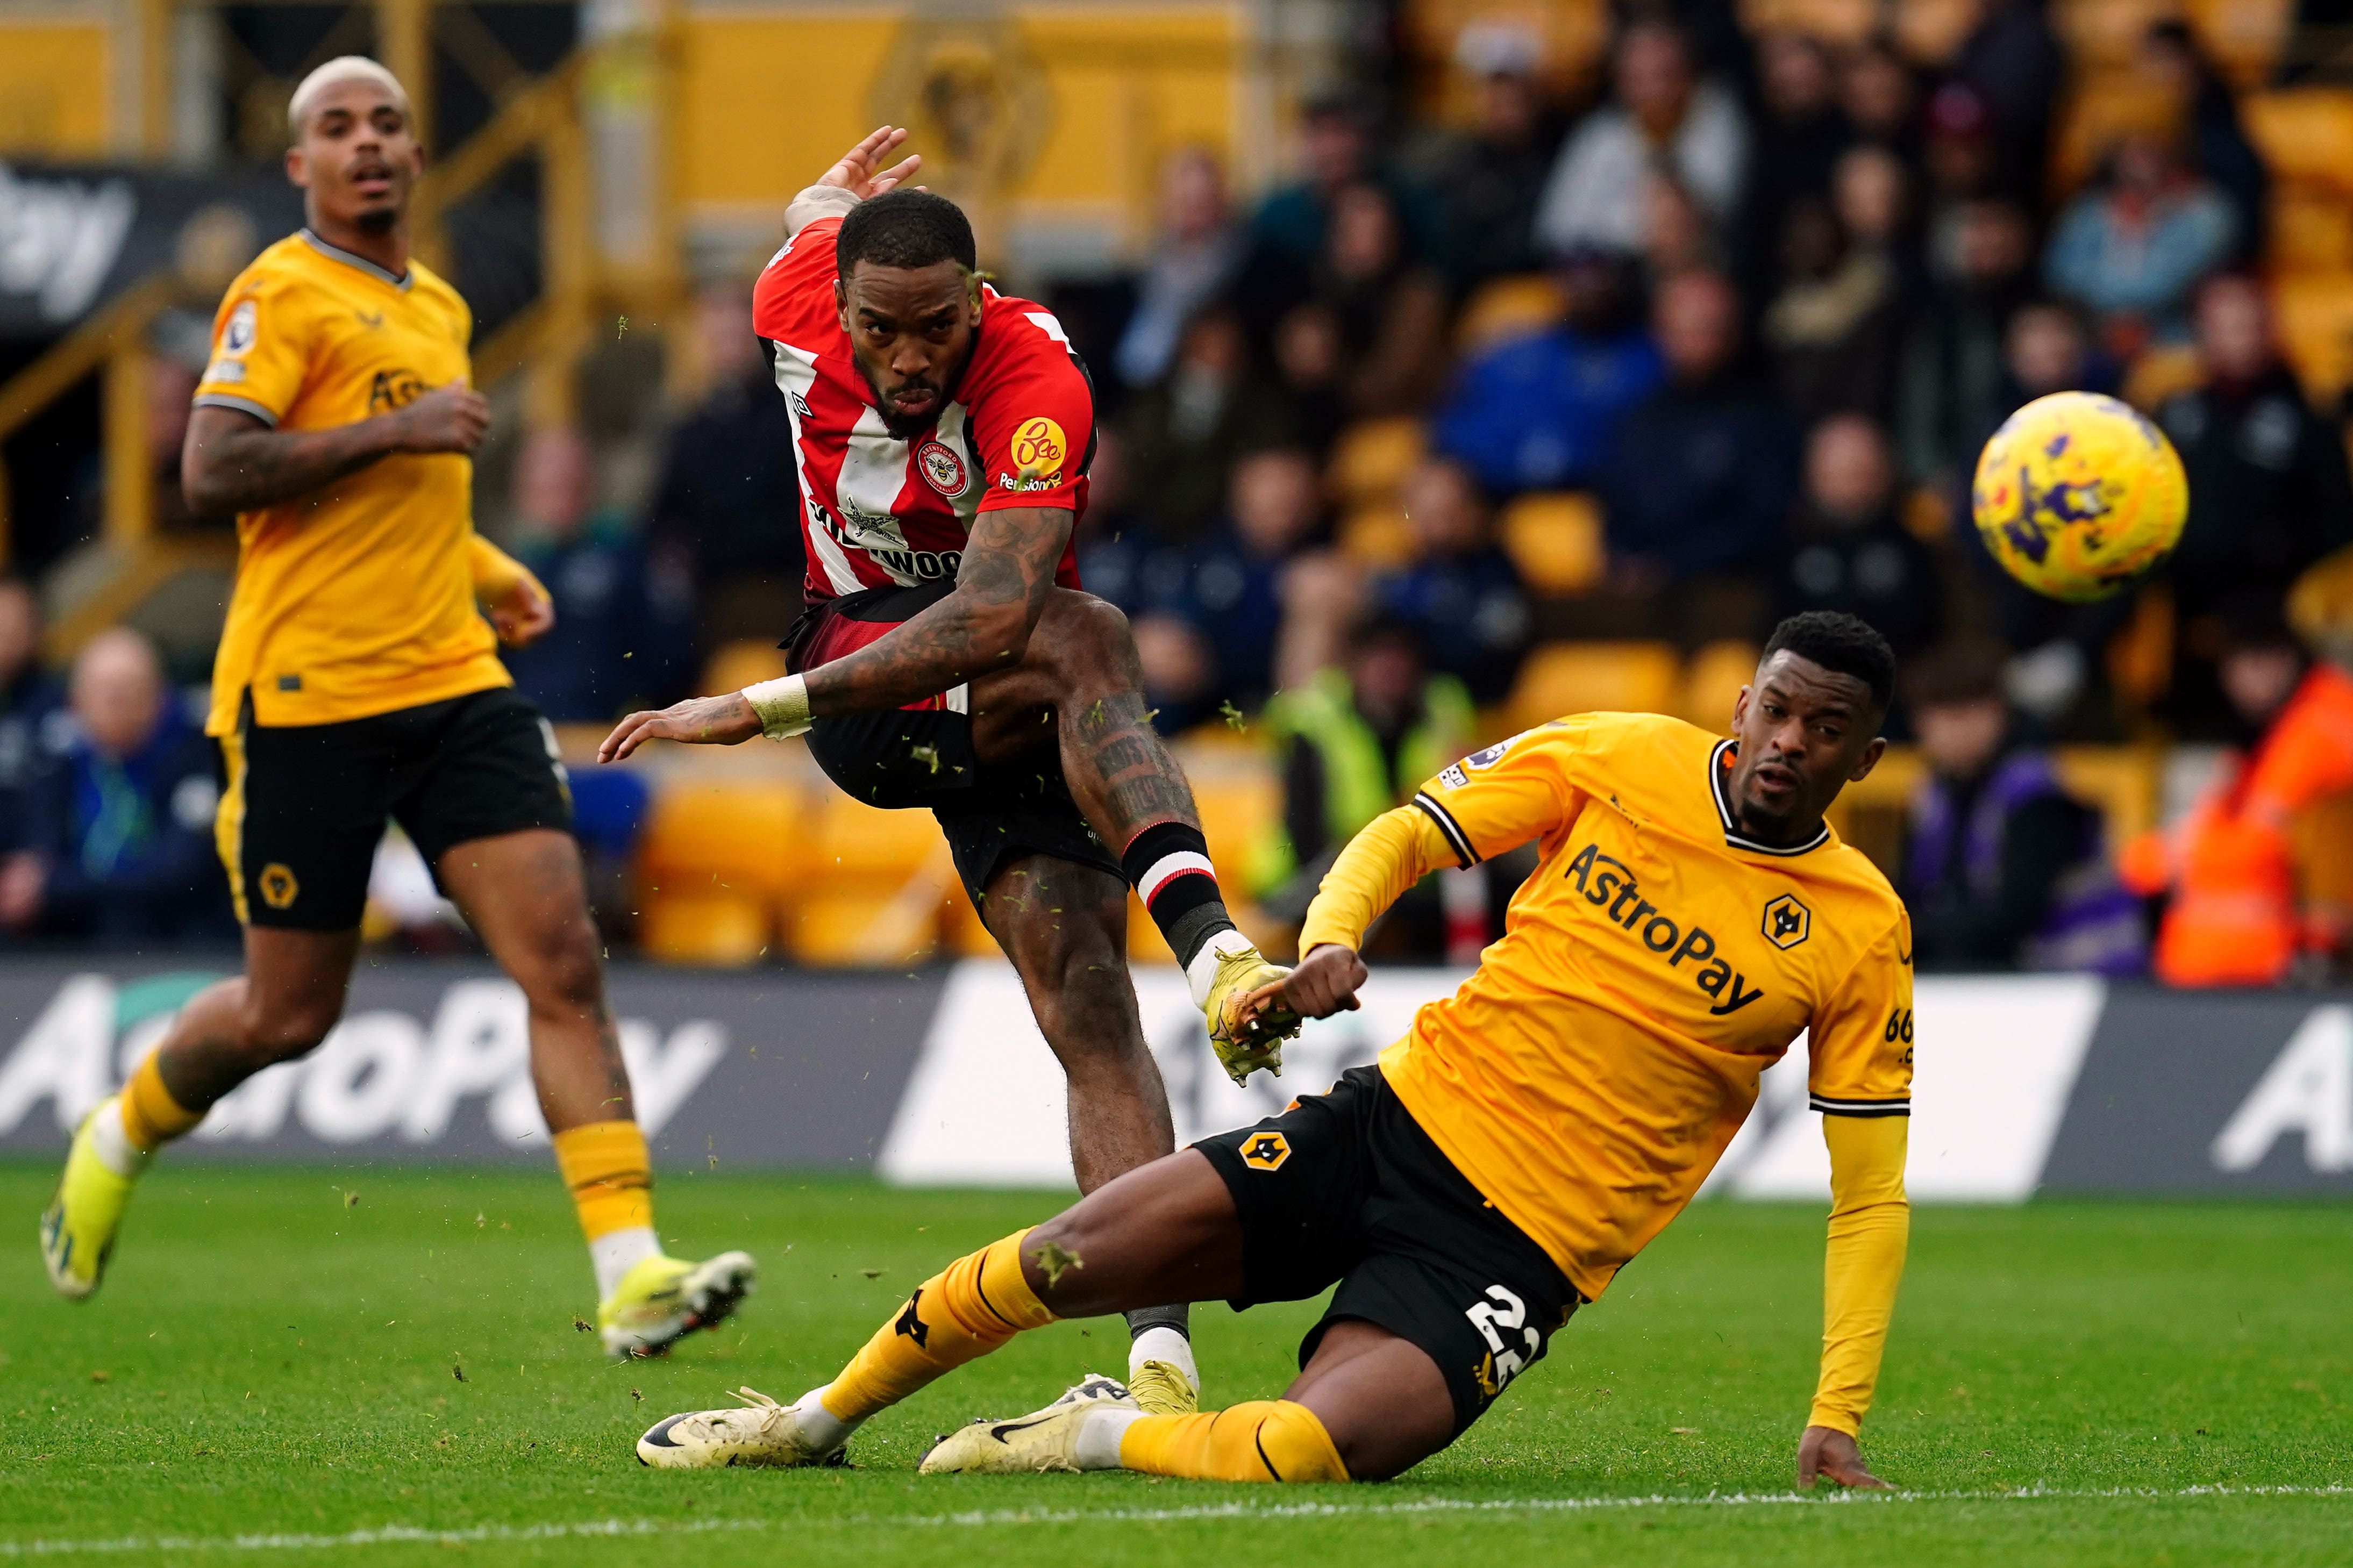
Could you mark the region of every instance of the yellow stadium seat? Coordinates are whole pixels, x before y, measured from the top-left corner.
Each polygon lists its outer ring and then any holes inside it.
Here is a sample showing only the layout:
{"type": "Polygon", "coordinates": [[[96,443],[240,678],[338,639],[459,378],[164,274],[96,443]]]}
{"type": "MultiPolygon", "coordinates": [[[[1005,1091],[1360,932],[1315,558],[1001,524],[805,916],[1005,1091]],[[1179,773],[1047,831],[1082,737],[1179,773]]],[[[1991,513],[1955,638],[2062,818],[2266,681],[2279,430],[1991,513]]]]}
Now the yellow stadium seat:
{"type": "Polygon", "coordinates": [[[1129,900],[1128,938],[1128,955],[1132,964],[1174,965],[1176,955],[1137,898],[1132,892],[1129,900]]]}
{"type": "Polygon", "coordinates": [[[2087,183],[2113,145],[2128,134],[2148,132],[2169,135],[2179,132],[2186,121],[2186,107],[2177,96],[2126,68],[2110,68],[2083,75],[2062,104],[2051,147],[2049,176],[2053,193],[2062,195],[2087,183]]]}
{"type": "Polygon", "coordinates": [[[1393,504],[1373,504],[1356,509],[1344,519],[1337,534],[1340,552],[1361,565],[1377,570],[1398,567],[1411,562],[1416,552],[1412,528],[1402,509],[1393,504]]]}
{"type": "Polygon", "coordinates": [[[2179,17],[2179,0],[2056,0],[2049,6],[2050,26],[2078,68],[2129,67],[2147,30],[2158,22],[2179,17]]]}
{"type": "Polygon", "coordinates": [[[2143,412],[2152,414],[2168,399],[2200,385],[2204,378],[2203,364],[2196,347],[2187,344],[2158,344],[2143,351],[2128,366],[2119,393],[2124,400],[2143,412]]]}
{"type": "Polygon", "coordinates": [[[1409,0],[1403,10],[1403,29],[1409,48],[1420,62],[1434,68],[1422,74],[1438,87],[1440,116],[1450,123],[1465,123],[1471,113],[1471,85],[1459,71],[1447,69],[1462,30],[1473,23],[1516,25],[1535,37],[1540,50],[1539,73],[1558,96],[1589,84],[1597,75],[1608,41],[1610,22],[1608,0],[1409,0]]]}
{"type": "Polygon", "coordinates": [[[2285,609],[2291,625],[2316,650],[2339,663],[2353,667],[2353,545],[2331,553],[2306,570],[2289,590],[2285,609]]]}
{"type": "Polygon", "coordinates": [[[1759,651],[1756,644],[1733,638],[1710,643],[1696,650],[1685,667],[1677,714],[1688,721],[1718,733],[1729,733],[1732,711],[1737,693],[1754,676],[1759,651]]]}
{"type": "Polygon", "coordinates": [[[1507,707],[1514,730],[1525,730],[1565,715],[1591,711],[1672,713],[1680,696],[1681,663],[1672,645],[1649,642],[1559,643],[1540,646],[1525,663],[1507,707]]]}
{"type": "Polygon", "coordinates": [[[2274,178],[2353,192],[2353,89],[2314,87],[2248,94],[2240,103],[2246,132],[2274,178]]]}
{"type": "Polygon", "coordinates": [[[1947,65],[1983,16],[1979,0],[1898,0],[1892,32],[1895,46],[1906,58],[1918,65],[1935,68],[1947,65]]]}
{"type": "Polygon", "coordinates": [[[1752,36],[1766,32],[1790,32],[1805,34],[1833,45],[1849,46],[1868,40],[1881,25],[1879,0],[1745,0],[1738,8],[1743,29],[1752,36]]]}
{"type": "Polygon", "coordinates": [[[691,889],[646,892],[639,911],[640,942],[649,954],[662,962],[731,966],[753,963],[768,950],[772,926],[767,900],[750,891],[691,889]]]}
{"type": "Polygon", "coordinates": [[[1255,756],[1249,764],[1193,772],[1189,779],[1212,860],[1224,880],[1239,884],[1247,864],[1282,810],[1282,785],[1273,770],[1255,756]]]}
{"type": "Polygon", "coordinates": [[[2146,712],[2168,690],[2174,663],[2175,616],[2170,585],[2160,582],[2146,584],[2137,590],[2129,619],[2112,637],[2105,650],[2105,661],[2112,688],[2125,706],[2146,712]]]}
{"type": "Polygon", "coordinates": [[[802,828],[810,840],[807,860],[809,881],[825,886],[855,881],[896,888],[948,851],[932,813],[916,809],[881,809],[829,788],[803,820],[802,828]]]}
{"type": "Polygon", "coordinates": [[[1566,595],[1585,593],[1599,581],[1607,560],[1600,507],[1591,496],[1583,493],[1544,492],[1522,496],[1506,506],[1498,523],[1504,547],[1527,585],[1538,595],[1566,595]]]}
{"type": "Polygon", "coordinates": [[[2345,273],[2284,277],[2272,289],[2274,312],[2283,352],[2310,398],[2324,405],[2331,403],[2353,382],[2353,270],[2345,273]]]}
{"type": "Polygon", "coordinates": [[[2112,851],[2158,823],[2162,769],[2158,755],[2144,749],[2118,746],[2060,747],[2053,755],[2054,769],[2063,787],[2079,801],[2101,812],[2107,844],[2112,851]]]}
{"type": "Polygon", "coordinates": [[[1420,420],[1402,416],[1356,422],[1340,432],[1330,460],[1329,479],[1334,492],[1344,504],[1352,508],[1392,499],[1409,471],[1420,461],[1427,450],[1426,433],[1420,420]]]}
{"type": "Polygon", "coordinates": [[[786,783],[674,779],[662,784],[655,793],[639,850],[639,872],[649,891],[668,887],[682,890],[736,890],[771,898],[787,889],[798,876],[806,855],[805,797],[798,786],[786,783]]]}
{"type": "Polygon", "coordinates": [[[2353,192],[2299,181],[2280,183],[2272,190],[2267,204],[2266,261],[2277,275],[2341,272],[2353,268],[2353,192]]]}
{"type": "Polygon", "coordinates": [[[1497,278],[1481,286],[1464,304],[1456,329],[1457,353],[1467,358],[1504,341],[1544,332],[1560,322],[1567,304],[1559,287],[1549,276],[1540,273],[1497,278]]]}
{"type": "Polygon", "coordinates": [[[2331,909],[2340,919],[2353,913],[2353,795],[2339,795],[2324,798],[2297,814],[2291,826],[2297,862],[2303,873],[2303,890],[2311,903],[2331,909]]]}
{"type": "Polygon", "coordinates": [[[997,957],[1003,951],[986,927],[958,879],[951,883],[942,919],[942,935],[952,954],[960,957],[997,957]]]}
{"type": "Polygon", "coordinates": [[[890,967],[927,959],[938,944],[939,924],[935,896],[918,900],[902,889],[853,885],[816,887],[799,898],[783,923],[786,945],[799,961],[817,965],[890,967]]]}
{"type": "Polygon", "coordinates": [[[2209,56],[2233,87],[2249,89],[2268,79],[2295,27],[2295,0],[2186,0],[2187,19],[2209,56]]]}
{"type": "Polygon", "coordinates": [[[732,692],[761,681],[778,679],[788,673],[786,658],[782,650],[770,643],[755,639],[740,639],[725,643],[712,652],[702,674],[700,689],[706,693],[732,692]]]}

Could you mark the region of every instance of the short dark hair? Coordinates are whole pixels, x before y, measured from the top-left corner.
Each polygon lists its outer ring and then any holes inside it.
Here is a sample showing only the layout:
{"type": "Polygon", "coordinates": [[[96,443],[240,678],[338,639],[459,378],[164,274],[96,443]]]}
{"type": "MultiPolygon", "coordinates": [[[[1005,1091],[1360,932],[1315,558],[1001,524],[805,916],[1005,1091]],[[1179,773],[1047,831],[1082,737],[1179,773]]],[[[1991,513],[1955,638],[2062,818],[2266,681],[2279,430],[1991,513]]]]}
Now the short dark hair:
{"type": "Polygon", "coordinates": [[[847,280],[860,259],[889,268],[920,268],[952,260],[968,271],[977,268],[976,241],[967,217],[955,203],[932,193],[911,188],[894,190],[860,203],[844,219],[836,241],[838,275],[847,280]]]}
{"type": "Polygon", "coordinates": [[[1863,682],[1869,689],[1873,714],[1884,715],[1893,702],[1896,676],[1896,659],[1888,640],[1869,624],[1849,614],[1829,611],[1809,611],[1783,619],[1771,634],[1760,657],[1760,665],[1779,651],[1788,651],[1833,672],[1848,675],[1863,682]]]}

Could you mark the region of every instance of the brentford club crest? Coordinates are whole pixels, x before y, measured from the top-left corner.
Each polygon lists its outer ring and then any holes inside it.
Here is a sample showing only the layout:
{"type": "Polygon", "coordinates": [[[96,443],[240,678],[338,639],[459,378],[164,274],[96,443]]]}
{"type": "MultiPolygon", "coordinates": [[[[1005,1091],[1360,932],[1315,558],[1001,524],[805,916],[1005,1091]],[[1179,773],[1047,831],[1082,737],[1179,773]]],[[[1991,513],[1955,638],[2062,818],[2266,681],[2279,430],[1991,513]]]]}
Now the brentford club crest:
{"type": "Polygon", "coordinates": [[[963,492],[968,483],[964,461],[946,445],[935,439],[924,441],[916,453],[917,463],[927,482],[944,497],[954,499],[963,492]]]}

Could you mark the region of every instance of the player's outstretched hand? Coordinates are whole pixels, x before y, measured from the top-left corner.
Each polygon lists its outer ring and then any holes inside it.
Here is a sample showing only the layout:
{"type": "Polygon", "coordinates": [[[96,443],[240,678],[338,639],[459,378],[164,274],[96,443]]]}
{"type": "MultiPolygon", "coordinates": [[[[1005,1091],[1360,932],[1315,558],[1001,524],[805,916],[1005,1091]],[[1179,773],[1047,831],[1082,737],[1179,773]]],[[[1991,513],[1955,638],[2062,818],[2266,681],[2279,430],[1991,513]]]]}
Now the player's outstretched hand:
{"type": "Polygon", "coordinates": [[[458,453],[470,456],[484,440],[490,426],[490,406],[482,395],[462,381],[454,381],[418,395],[395,416],[400,422],[399,432],[401,448],[413,453],[458,453]]]}
{"type": "Polygon", "coordinates": [[[597,761],[608,763],[627,758],[647,741],[658,739],[694,743],[733,744],[763,733],[763,723],[748,700],[740,691],[719,696],[688,700],[659,711],[638,711],[626,717],[598,747],[597,761]]]}
{"type": "Polygon", "coordinates": [[[1292,1009],[1305,1017],[1323,1019],[1343,1010],[1357,1010],[1361,1005],[1356,994],[1369,975],[1366,967],[1354,950],[1335,943],[1324,943],[1312,950],[1282,983],[1282,994],[1292,1009]]]}
{"type": "Polygon", "coordinates": [[[1868,1471],[1854,1437],[1835,1428],[1810,1425],[1802,1435],[1799,1457],[1799,1481],[1800,1488],[1811,1489],[1820,1479],[1850,1489],[1884,1489],[1887,1484],[1868,1471]]]}
{"type": "Polygon", "coordinates": [[[816,184],[843,189],[861,200],[879,195],[906,182],[921,168],[922,155],[913,153],[888,170],[881,168],[881,161],[903,143],[909,133],[904,128],[884,126],[878,129],[842,156],[816,184]]]}

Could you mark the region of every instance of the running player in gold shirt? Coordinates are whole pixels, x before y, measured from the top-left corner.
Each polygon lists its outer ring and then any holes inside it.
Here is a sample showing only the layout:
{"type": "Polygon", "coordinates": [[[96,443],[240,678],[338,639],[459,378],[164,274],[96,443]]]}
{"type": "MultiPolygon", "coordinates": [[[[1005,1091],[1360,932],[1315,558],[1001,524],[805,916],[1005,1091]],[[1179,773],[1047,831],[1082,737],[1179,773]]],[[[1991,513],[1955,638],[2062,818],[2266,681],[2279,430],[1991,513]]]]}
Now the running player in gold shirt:
{"type": "Polygon", "coordinates": [[[1257,1126],[1206,1140],[1106,1184],[1056,1218],[959,1260],[920,1288],[833,1382],[797,1401],[670,1416],[638,1439],[639,1458],[661,1466],[821,1463],[877,1411],[1027,1328],[1158,1300],[1299,1300],[1338,1284],[1285,1397],[1188,1415],[1145,1415],[1110,1379],[1092,1378],[1030,1417],[965,1426],[925,1457],[929,1472],[1115,1468],[1226,1480],[1380,1479],[1399,1473],[1458,1436],[1690,1199],[1756,1102],[1759,1074],[1808,1033],[1810,1085],[1833,1167],[1821,1371],[1798,1455],[1800,1481],[1876,1487],[1856,1442],[1874,1386],[1909,1231],[1903,1180],[1914,1036],[1908,922],[1883,877],[1826,826],[1824,809],[1878,763],[1895,664],[1885,639],[1853,617],[1810,613],[1778,626],[1723,740],[1670,718],[1602,713],[1554,721],[1443,770],[1409,805],[1374,821],[1341,853],[1309,912],[1283,1001],[1311,1017],[1352,1008],[1367,972],[1356,952],[1366,927],[1422,874],[1537,841],[1541,861],[1513,900],[1505,933],[1453,997],[1428,1005],[1380,1060],[1257,1126]]]}
{"type": "Polygon", "coordinates": [[[227,763],[216,836],[245,935],[246,972],[192,998],[158,1049],[81,1125],[40,1233],[45,1260],[59,1292],[81,1300],[99,1287],[134,1181],[162,1144],[194,1129],[210,1106],[259,1070],[312,1050],[342,1015],[374,854],[388,816],[397,820],[529,1004],[532,1068],[561,1172],[574,1192],[599,1284],[602,1339],[611,1353],[648,1353],[728,1313],[752,1283],[752,1260],[733,1252],[698,1265],[663,1256],[653,1228],[648,1158],[609,1008],[554,732],[512,686],[495,643],[529,641],[554,623],[546,591],[472,531],[470,456],[488,431],[488,405],[469,384],[471,312],[454,289],[409,257],[406,209],[423,161],[401,85],[375,61],[344,56],[313,71],[292,95],[287,174],[305,193],[307,226],[269,248],[231,284],[216,320],[213,356],[195,396],[182,466],[193,509],[238,513],[239,566],[216,661],[209,723],[227,763]]]}

